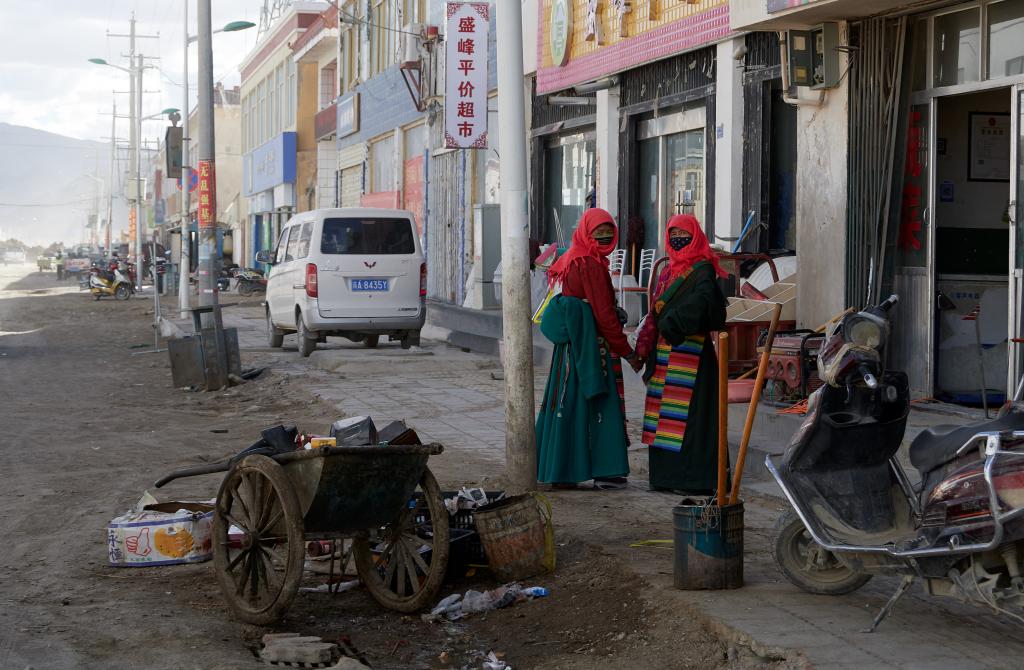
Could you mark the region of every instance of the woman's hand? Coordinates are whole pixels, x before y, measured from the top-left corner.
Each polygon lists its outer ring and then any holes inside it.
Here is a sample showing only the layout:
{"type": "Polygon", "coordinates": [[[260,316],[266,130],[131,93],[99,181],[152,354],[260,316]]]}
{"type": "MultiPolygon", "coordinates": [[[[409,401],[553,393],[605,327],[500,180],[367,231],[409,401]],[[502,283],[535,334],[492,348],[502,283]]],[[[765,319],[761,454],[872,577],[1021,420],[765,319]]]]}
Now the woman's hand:
{"type": "Polygon", "coordinates": [[[638,373],[644,368],[644,363],[640,357],[638,356],[636,351],[633,351],[626,359],[630,366],[634,372],[638,373]]]}

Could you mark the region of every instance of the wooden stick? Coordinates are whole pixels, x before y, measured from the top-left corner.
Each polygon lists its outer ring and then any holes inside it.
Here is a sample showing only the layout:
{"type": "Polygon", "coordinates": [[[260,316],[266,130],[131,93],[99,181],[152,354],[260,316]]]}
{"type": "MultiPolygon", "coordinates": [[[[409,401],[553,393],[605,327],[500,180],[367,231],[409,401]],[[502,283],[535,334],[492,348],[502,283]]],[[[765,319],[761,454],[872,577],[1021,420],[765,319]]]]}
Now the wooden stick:
{"type": "Polygon", "coordinates": [[[824,332],[829,325],[835,322],[849,314],[855,312],[856,308],[850,307],[834,316],[823,324],[817,327],[814,332],[819,333],[824,332]]]}
{"type": "Polygon", "coordinates": [[[720,332],[718,344],[719,401],[718,434],[718,467],[717,498],[718,506],[723,507],[726,501],[728,447],[728,336],[727,332],[720,332]]]}
{"type": "Polygon", "coordinates": [[[729,504],[736,504],[738,500],[739,489],[745,463],[746,455],[759,400],[764,382],[775,335],[781,315],[782,305],[776,304],[758,367],[757,374],[746,418],[731,489],[729,504]]]}

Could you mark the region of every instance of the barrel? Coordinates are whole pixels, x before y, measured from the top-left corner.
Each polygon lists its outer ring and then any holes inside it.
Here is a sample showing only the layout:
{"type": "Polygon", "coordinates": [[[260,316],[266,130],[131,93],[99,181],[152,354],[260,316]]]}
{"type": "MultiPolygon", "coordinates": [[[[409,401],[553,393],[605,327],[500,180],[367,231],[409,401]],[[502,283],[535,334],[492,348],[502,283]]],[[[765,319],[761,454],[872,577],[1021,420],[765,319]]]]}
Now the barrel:
{"type": "Polygon", "coordinates": [[[504,499],[480,508],[474,512],[475,525],[487,558],[490,570],[501,580],[507,582],[524,580],[544,572],[548,564],[548,551],[547,532],[549,520],[543,518],[537,501],[531,495],[521,495],[504,499]]]}
{"type": "Polygon", "coordinates": [[[714,590],[739,588],[743,586],[743,540],[744,526],[742,502],[719,508],[713,500],[703,501],[688,500],[674,508],[674,587],[681,590],[714,590]]]}

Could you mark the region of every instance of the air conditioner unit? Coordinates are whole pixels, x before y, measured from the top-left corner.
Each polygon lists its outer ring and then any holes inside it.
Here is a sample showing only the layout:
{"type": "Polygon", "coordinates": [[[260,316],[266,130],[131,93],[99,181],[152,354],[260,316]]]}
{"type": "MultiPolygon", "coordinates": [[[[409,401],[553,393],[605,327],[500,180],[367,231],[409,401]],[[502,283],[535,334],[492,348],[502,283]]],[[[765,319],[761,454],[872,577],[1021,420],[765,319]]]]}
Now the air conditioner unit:
{"type": "Polygon", "coordinates": [[[421,48],[423,29],[422,23],[411,23],[404,26],[401,43],[401,51],[400,56],[403,67],[411,65],[419,62],[421,57],[421,48]]]}

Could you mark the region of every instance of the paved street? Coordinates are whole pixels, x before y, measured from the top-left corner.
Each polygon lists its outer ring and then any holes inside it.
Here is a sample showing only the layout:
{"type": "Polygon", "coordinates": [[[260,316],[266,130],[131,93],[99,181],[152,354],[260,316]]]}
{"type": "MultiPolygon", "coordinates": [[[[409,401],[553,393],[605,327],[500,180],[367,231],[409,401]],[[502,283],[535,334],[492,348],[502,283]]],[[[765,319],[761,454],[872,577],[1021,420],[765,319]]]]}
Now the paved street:
{"type": "MultiPolygon", "coordinates": [[[[444,487],[473,484],[499,488],[503,461],[502,386],[498,361],[427,341],[422,349],[406,352],[392,344],[373,351],[334,341],[304,362],[289,344],[280,353],[266,349],[258,303],[228,309],[228,325],[239,328],[245,366],[269,366],[260,379],[222,394],[188,394],[171,388],[165,356],[145,354],[150,318],[148,302],[100,303],[24,268],[4,270],[0,303],[0,365],[7,430],[3,450],[6,514],[0,528],[9,545],[0,562],[3,633],[0,637],[0,667],[249,667],[244,657],[258,632],[233,623],[212,580],[212,564],[131,570],[107,568],[101,527],[132,504],[158,475],[175,468],[215,460],[248,444],[259,428],[281,421],[324,427],[336,416],[371,413],[380,421],[404,417],[424,438],[445,443],[446,453],[430,462],[444,487]]],[[[634,447],[630,489],[617,492],[550,492],[562,560],[549,602],[494,616],[486,625],[520,632],[510,636],[470,625],[461,633],[477,644],[502,646],[521,667],[592,667],[598,652],[605,667],[634,667],[645,660],[653,667],[1012,668],[1024,650],[1024,632],[978,609],[924,596],[917,587],[875,635],[861,634],[896,583],[878,578],[853,595],[833,598],[805,595],[780,577],[767,550],[769,530],[782,507],[752,456],[746,508],[746,587],[729,592],[680,592],[671,588],[672,552],[655,547],[629,548],[637,540],[670,538],[673,496],[645,491],[645,452],[634,447]],[[634,604],[635,616],[602,629],[592,619],[611,599],[634,604]],[[538,656],[530,626],[544,626],[559,643],[538,656]],[[544,610],[549,605],[582,607],[571,612],[544,610]],[[565,616],[584,625],[564,628],[565,616]]],[[[325,634],[358,613],[347,631],[373,654],[399,634],[418,638],[407,659],[378,657],[378,667],[425,667],[451,637],[428,627],[396,632],[402,621],[357,592],[325,607],[302,594],[279,629],[325,634]]],[[[215,476],[180,481],[157,493],[162,499],[213,496],[215,476]]],[[[633,380],[629,408],[635,433],[640,403],[633,380]]],[[[778,450],[779,441],[763,436],[754,439],[763,451],[778,450]]],[[[763,433],[782,432],[788,418],[777,417],[763,433]]]]}

